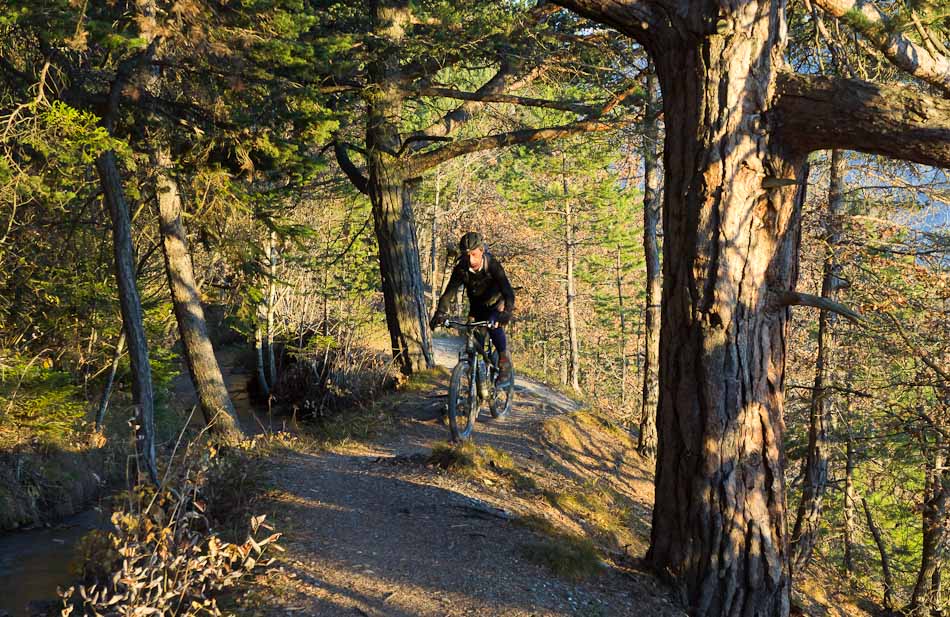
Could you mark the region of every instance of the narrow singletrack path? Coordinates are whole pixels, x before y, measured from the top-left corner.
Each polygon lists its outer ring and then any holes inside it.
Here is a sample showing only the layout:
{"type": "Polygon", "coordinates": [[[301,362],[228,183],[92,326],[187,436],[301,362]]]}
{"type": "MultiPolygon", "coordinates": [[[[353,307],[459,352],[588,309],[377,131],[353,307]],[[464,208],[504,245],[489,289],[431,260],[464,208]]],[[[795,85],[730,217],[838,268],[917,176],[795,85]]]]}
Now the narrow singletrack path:
{"type": "MultiPolygon", "coordinates": [[[[605,563],[600,573],[580,583],[559,578],[524,557],[523,546],[538,539],[538,533],[519,523],[519,501],[507,489],[492,488],[424,464],[433,446],[446,443],[449,429],[440,422],[446,383],[440,388],[408,398],[396,407],[396,427],[372,442],[327,452],[289,452],[271,471],[275,490],[269,502],[278,530],[284,533],[280,566],[261,578],[245,599],[242,614],[274,615],[436,617],[471,615],[523,617],[645,615],[652,616],[681,615],[651,577],[605,563]]],[[[493,421],[485,410],[476,425],[474,439],[527,465],[544,466],[544,454],[536,436],[544,420],[581,409],[579,403],[538,383],[519,377],[515,403],[510,416],[493,421]]],[[[448,368],[455,364],[457,339],[437,339],[437,361],[448,368]]],[[[620,461],[604,461],[605,473],[616,473],[620,461]]]]}

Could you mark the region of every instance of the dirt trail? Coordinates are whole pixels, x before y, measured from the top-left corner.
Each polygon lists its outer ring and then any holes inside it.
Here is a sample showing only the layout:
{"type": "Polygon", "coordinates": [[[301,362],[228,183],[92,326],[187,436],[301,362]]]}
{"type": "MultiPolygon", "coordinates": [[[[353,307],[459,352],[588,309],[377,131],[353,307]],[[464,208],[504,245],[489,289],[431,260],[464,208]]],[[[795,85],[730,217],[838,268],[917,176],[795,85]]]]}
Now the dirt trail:
{"type": "MultiPolygon", "coordinates": [[[[422,393],[397,408],[398,427],[375,442],[338,452],[290,453],[272,470],[277,492],[271,504],[279,529],[284,532],[282,567],[265,576],[244,601],[247,614],[275,615],[433,617],[472,615],[523,617],[536,616],[680,615],[650,577],[605,564],[600,574],[577,584],[559,578],[524,558],[523,545],[537,540],[538,534],[515,521],[521,500],[505,489],[486,487],[422,464],[434,445],[447,442],[448,430],[439,420],[445,389],[422,393]]],[[[536,438],[542,420],[580,409],[580,404],[535,382],[521,378],[511,416],[492,421],[485,412],[478,420],[475,439],[511,456],[524,465],[543,465],[545,456],[536,438]]],[[[444,366],[456,361],[455,340],[437,340],[437,361],[444,366]]],[[[615,473],[620,461],[603,461],[605,472],[615,473]]]]}

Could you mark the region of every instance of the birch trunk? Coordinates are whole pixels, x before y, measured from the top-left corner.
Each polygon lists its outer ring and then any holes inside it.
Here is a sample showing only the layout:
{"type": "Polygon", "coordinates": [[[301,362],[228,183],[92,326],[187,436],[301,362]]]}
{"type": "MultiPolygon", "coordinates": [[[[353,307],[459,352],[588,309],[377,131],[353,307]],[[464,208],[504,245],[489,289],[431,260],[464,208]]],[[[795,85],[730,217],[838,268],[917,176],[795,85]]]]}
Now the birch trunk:
{"type": "Polygon", "coordinates": [[[266,311],[266,327],[267,379],[270,390],[276,385],[277,371],[274,347],[275,331],[276,297],[277,263],[276,232],[271,231],[268,238],[269,272],[266,311]]]}
{"type": "Polygon", "coordinates": [[[431,301],[430,312],[434,312],[436,304],[438,300],[440,289],[436,279],[437,271],[436,265],[437,255],[438,219],[440,207],[441,185],[441,172],[437,170],[435,181],[435,199],[431,223],[431,231],[429,285],[431,292],[431,301]]]}
{"type": "Polygon", "coordinates": [[[853,550],[855,534],[855,501],[854,478],[854,459],[855,455],[850,427],[848,427],[846,447],[845,488],[844,497],[844,566],[849,577],[854,575],[854,567],[853,550]]]}
{"type": "Polygon", "coordinates": [[[124,350],[126,339],[124,330],[123,328],[117,341],[112,361],[105,385],[104,385],[96,415],[95,426],[95,431],[101,431],[108,408],[120,360],[124,350]]]}
{"type": "Polygon", "coordinates": [[[579,377],[579,344],[577,336],[576,307],[575,309],[576,288],[574,275],[576,248],[574,236],[574,214],[569,194],[566,170],[566,158],[562,157],[562,178],[564,198],[564,232],[566,292],[566,305],[567,321],[566,325],[568,344],[567,354],[568,366],[567,378],[573,391],[580,392],[579,377]]]}

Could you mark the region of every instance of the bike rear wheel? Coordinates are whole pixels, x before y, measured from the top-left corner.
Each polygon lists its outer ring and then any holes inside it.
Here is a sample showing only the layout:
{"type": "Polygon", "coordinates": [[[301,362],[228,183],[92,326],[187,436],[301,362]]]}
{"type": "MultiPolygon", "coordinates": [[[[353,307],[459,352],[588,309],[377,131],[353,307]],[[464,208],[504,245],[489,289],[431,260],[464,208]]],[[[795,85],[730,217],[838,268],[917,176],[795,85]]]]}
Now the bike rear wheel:
{"type": "Polygon", "coordinates": [[[460,360],[453,370],[451,378],[448,399],[448,413],[450,429],[454,441],[466,441],[472,434],[478,411],[479,405],[475,381],[472,374],[470,363],[466,360],[460,360]]]}

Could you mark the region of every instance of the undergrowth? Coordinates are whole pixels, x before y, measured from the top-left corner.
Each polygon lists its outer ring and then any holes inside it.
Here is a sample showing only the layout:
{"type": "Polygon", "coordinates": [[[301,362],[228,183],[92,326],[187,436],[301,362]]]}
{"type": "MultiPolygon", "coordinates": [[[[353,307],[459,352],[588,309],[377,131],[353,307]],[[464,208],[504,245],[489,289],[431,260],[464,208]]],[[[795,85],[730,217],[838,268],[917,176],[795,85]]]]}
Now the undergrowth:
{"type": "Polygon", "coordinates": [[[86,536],[80,546],[82,583],[61,592],[63,617],[73,614],[112,616],[137,615],[182,616],[219,615],[218,594],[239,584],[253,572],[272,563],[271,553],[282,550],[276,543],[280,536],[266,523],[264,515],[251,515],[267,485],[261,472],[263,458],[282,436],[271,436],[245,442],[239,446],[220,451],[205,441],[190,443],[179,457],[172,456],[159,488],[144,483],[115,497],[111,531],[94,531],[86,536]],[[240,529],[243,541],[227,541],[227,536],[237,538],[240,529]]]}

